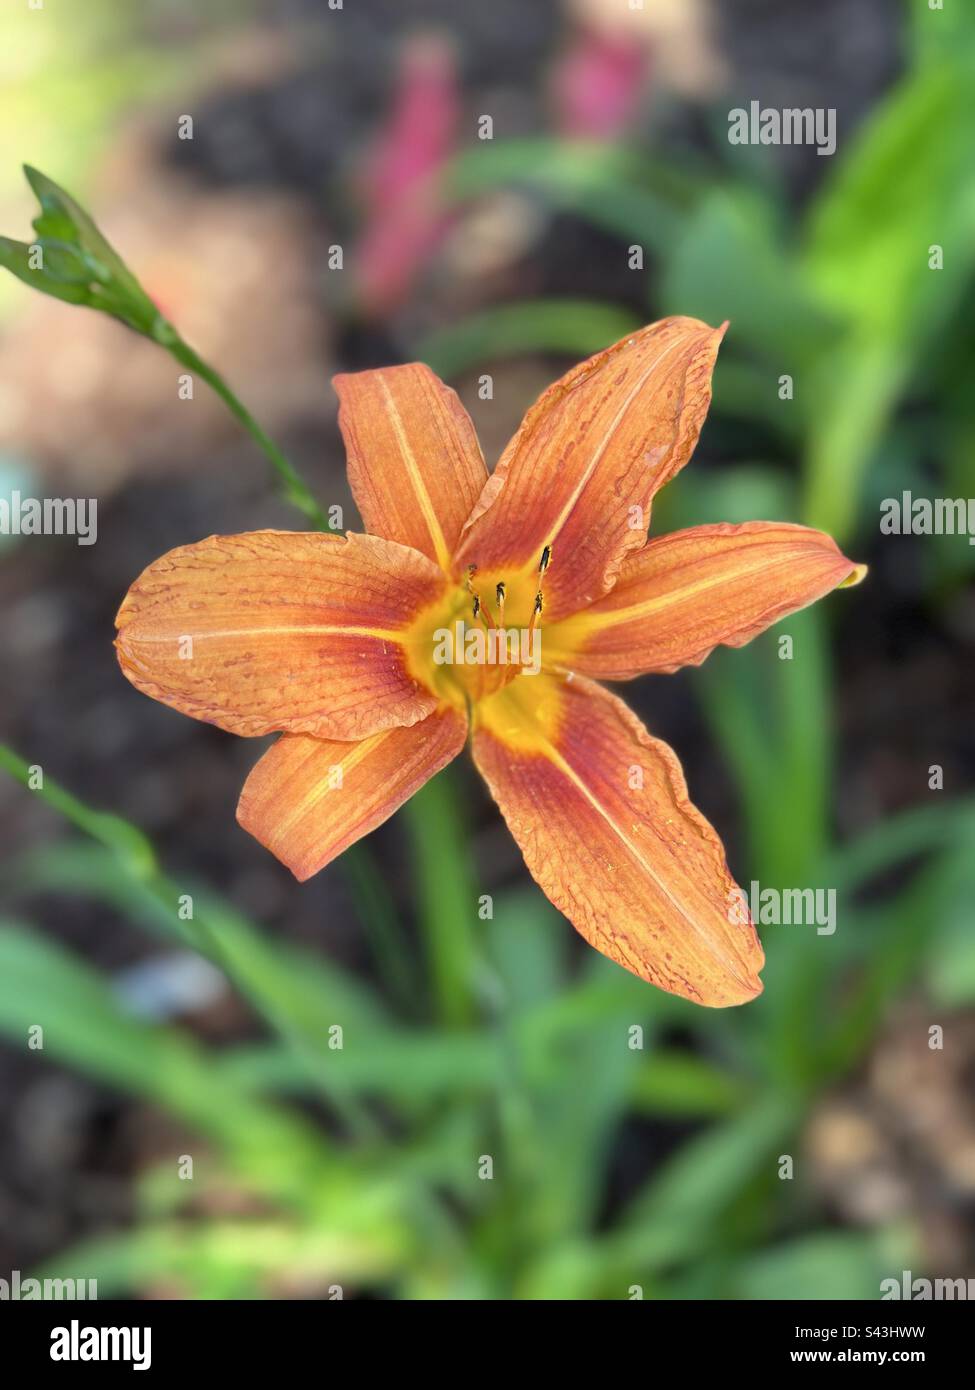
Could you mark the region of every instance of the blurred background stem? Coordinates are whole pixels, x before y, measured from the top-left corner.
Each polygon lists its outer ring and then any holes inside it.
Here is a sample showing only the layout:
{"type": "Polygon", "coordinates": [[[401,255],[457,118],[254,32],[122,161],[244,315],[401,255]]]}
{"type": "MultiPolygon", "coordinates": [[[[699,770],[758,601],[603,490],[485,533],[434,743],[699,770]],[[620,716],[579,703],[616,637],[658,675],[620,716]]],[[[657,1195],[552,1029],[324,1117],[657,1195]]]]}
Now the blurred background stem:
{"type": "Polygon", "coordinates": [[[469,850],[467,828],[453,778],[447,769],[425,785],[402,809],[415,870],[419,912],[438,1019],[457,1028],[469,1024],[473,1018],[476,951],[473,924],[477,921],[478,899],[469,850]]]}
{"type": "Polygon", "coordinates": [[[415,1018],[420,1014],[421,987],[415,962],[400,928],[393,899],[369,849],[361,842],[356,842],[344,852],[339,862],[367,934],[375,963],[389,996],[404,1017],[415,1018]]]}
{"type": "Polygon", "coordinates": [[[774,636],[761,639],[742,651],[715,652],[697,676],[697,690],[711,730],[735,779],[745,816],[749,866],[765,886],[783,887],[805,882],[824,854],[829,837],[827,818],[832,759],[830,698],[827,661],[821,615],[811,608],[793,615],[774,636]],[[792,639],[792,657],[780,660],[778,643],[784,635],[792,639]],[[788,816],[782,813],[788,799],[788,816]]]}

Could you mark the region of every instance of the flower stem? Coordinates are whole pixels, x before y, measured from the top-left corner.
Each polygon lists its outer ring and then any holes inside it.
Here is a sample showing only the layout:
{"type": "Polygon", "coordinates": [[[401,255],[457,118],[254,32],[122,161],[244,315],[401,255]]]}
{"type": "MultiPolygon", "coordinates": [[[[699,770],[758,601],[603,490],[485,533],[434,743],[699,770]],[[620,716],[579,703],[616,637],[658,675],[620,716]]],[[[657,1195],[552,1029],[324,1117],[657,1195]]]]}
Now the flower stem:
{"type": "Polygon", "coordinates": [[[412,860],[416,866],[419,915],[425,939],[438,1016],[446,1023],[459,1028],[469,1024],[474,1012],[477,957],[473,928],[478,901],[462,816],[449,770],[444,770],[418,791],[402,810],[412,849],[412,860]]]}
{"type": "Polygon", "coordinates": [[[412,956],[402,933],[388,889],[371,852],[361,841],[346,848],[339,861],[348,887],[368,936],[372,952],[386,989],[404,1017],[415,1017],[421,993],[412,956]]]}
{"type": "Polygon", "coordinates": [[[296,469],[231,389],[222,376],[196,353],[180,336],[174,332],[162,336],[161,343],[176,360],[206,381],[267,456],[282,483],[286,499],[302,511],[318,530],[329,530],[327,519],[321,507],[296,469]]]}

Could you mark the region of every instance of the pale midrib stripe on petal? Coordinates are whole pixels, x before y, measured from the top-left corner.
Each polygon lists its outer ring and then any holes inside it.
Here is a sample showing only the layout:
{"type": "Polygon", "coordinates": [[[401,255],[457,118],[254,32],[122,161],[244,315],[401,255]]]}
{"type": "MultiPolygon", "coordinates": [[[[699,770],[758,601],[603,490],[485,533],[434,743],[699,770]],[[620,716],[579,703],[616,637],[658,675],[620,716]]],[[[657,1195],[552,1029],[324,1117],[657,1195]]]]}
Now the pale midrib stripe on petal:
{"type": "Polygon", "coordinates": [[[379,381],[385,397],[390,420],[402,454],[441,568],[447,572],[450,564],[450,553],[431,500],[410,445],[394,398],[384,378],[380,374],[379,381]]]}
{"type": "Polygon", "coordinates": [[[591,480],[609,445],[612,438],[637,395],[641,392],[650,376],[660,365],[669,353],[682,342],[681,338],[677,337],[653,360],[637,381],[621,405],[595,451],[583,475],[562,510],[550,534],[550,542],[554,543],[581,497],[582,493],[591,480]]]}
{"type": "Polygon", "coordinates": [[[598,800],[571,766],[549,740],[543,740],[553,763],[576,787],[604,820],[638,864],[656,884],[678,913],[687,923],[709,953],[740,983],[747,986],[749,982],[737,961],[722,950],[712,937],[702,931],[697,919],[680,900],[676,898],[639,849],[598,800]]]}
{"type": "MultiPolygon", "coordinates": [[[[290,813],[281,820],[279,829],[282,834],[286,833],[307,814],[311,814],[327,795],[334,791],[346,790],[344,787],[329,786],[327,776],[323,776],[320,782],[309,795],[295,802],[290,813]]],[[[384,730],[353,745],[350,751],[329,767],[341,767],[343,781],[348,773],[367,757],[392,731],[384,730]]],[[[300,772],[301,767],[295,770],[296,777],[300,772]]]]}
{"type": "Polygon", "coordinates": [[[768,572],[776,567],[766,559],[754,565],[737,568],[732,576],[727,572],[677,588],[669,590],[665,593],[632,605],[596,613],[591,610],[581,615],[585,623],[587,634],[637,620],[665,610],[669,607],[714,589],[728,586],[732,582],[768,572]]]}
{"type": "Polygon", "coordinates": [[[143,636],[129,633],[123,628],[120,634],[124,644],[162,644],[180,641],[182,637],[190,636],[194,641],[213,639],[291,636],[298,635],[364,636],[397,643],[402,643],[406,630],[395,631],[355,626],[308,625],[304,626],[268,626],[264,627],[223,629],[200,632],[182,630],[177,636],[143,636]]]}

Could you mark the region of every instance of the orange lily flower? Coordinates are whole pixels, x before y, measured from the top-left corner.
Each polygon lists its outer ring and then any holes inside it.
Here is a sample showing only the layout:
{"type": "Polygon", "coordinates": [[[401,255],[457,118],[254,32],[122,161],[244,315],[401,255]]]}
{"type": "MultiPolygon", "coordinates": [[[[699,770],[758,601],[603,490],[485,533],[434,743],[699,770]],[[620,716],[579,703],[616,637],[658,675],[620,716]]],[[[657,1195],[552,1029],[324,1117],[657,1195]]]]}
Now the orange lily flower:
{"type": "Polygon", "coordinates": [[[751,922],[742,923],[720,838],[689,800],[679,761],[598,678],[617,680],[699,664],[717,644],[740,646],[782,617],[864,576],[826,534],[778,522],[703,526],[646,541],[652,497],[688,462],[707,413],[712,369],[723,332],[691,318],[673,317],[651,325],[574,368],[536,401],[489,478],[470,419],[454,392],[420,363],[336,377],[351,487],[369,534],[332,535],[262,531],[180,546],[149,566],[128,592],[117,617],[119,662],[130,682],[155,699],[242,736],[282,734],[254,767],[242,790],[237,820],[303,881],[384,820],[471,741],[473,755],[539,886],[596,949],[658,987],[710,1007],[743,1003],[759,993],[763,953],[751,922]],[[459,632],[467,639],[445,660],[444,635],[459,632]]]}

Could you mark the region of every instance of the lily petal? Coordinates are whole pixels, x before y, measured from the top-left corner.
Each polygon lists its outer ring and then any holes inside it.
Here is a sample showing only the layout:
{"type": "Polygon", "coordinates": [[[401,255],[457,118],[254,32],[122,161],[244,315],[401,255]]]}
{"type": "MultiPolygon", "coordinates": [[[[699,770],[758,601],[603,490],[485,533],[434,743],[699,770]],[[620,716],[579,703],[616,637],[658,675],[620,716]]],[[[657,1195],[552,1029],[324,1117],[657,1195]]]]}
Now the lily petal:
{"type": "Polygon", "coordinates": [[[641,551],[625,559],[614,589],[585,612],[544,630],[546,665],[563,666],[601,679],[620,680],[650,672],[672,672],[683,666],[700,664],[717,644],[741,647],[783,617],[804,607],[838,587],[859,583],[867,569],[847,559],[827,534],[792,524],[753,522],[740,525],[723,524],[695,527],[651,540],[641,551]]]}
{"type": "Polygon", "coordinates": [[[304,882],[357,840],[374,829],[463,749],[467,731],[466,718],[444,706],[416,725],[386,730],[360,742],[321,740],[305,735],[283,735],[255,765],[243,787],[237,811],[238,822],[304,882]]]}
{"type": "Polygon", "coordinates": [[[413,363],[402,366],[335,376],[333,383],[341,401],[339,424],[347,447],[349,484],[367,530],[374,535],[407,544],[425,554],[446,571],[463,526],[488,477],[473,425],[458,397],[423,363],[413,363]]]}
{"type": "Polygon", "coordinates": [[[553,562],[546,576],[545,609],[549,621],[576,612],[609,591],[626,553],[645,544],[652,496],[684,466],[694,449],[709,406],[712,369],[723,332],[692,318],[674,317],[657,322],[580,364],[546,391],[530,409],[473,509],[460,545],[457,563],[507,577],[537,563],[545,545],[553,546],[553,562]]]}
{"type": "Polygon", "coordinates": [[[445,579],[425,555],[370,536],[261,531],[209,539],[171,551],[148,567],[130,589],[118,613],[116,646],[123,673],[141,691],[187,714],[246,737],[282,730],[340,739],[361,738],[392,726],[413,724],[433,711],[438,700],[408,672],[401,638],[418,611],[442,595],[445,579]]]}
{"type": "Polygon", "coordinates": [[[584,677],[563,684],[544,674],[520,679],[479,708],[473,754],[537,883],[591,945],[628,970],[663,989],[708,1006],[743,1004],[762,989],[758,973],[765,959],[751,923],[737,921],[735,889],[717,833],[690,802],[678,759],[667,745],[653,738],[619,698],[584,677]]]}

